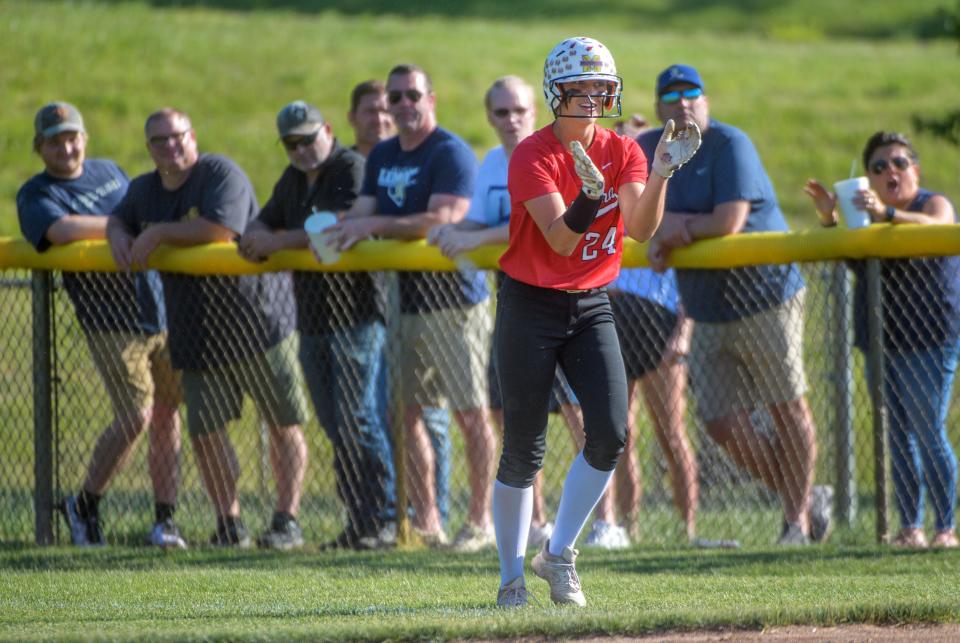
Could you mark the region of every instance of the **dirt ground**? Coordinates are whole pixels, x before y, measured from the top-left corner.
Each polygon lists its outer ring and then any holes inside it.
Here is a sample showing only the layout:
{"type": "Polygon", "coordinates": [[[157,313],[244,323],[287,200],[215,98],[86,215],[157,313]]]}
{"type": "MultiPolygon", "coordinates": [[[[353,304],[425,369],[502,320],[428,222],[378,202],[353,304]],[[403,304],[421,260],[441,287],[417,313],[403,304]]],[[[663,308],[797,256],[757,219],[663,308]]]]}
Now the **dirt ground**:
{"type": "MultiPolygon", "coordinates": [[[[779,641],[791,643],[810,642],[877,642],[884,643],[914,641],[960,641],[960,624],[942,625],[917,625],[895,626],[853,625],[831,627],[795,626],[770,628],[762,631],[727,629],[713,631],[679,632],[667,631],[640,637],[598,637],[574,639],[578,643],[613,643],[643,641],[653,641],[675,643],[702,643],[748,641],[779,641]]],[[[516,640],[526,643],[537,643],[555,640],[546,638],[524,638],[516,640]]]]}

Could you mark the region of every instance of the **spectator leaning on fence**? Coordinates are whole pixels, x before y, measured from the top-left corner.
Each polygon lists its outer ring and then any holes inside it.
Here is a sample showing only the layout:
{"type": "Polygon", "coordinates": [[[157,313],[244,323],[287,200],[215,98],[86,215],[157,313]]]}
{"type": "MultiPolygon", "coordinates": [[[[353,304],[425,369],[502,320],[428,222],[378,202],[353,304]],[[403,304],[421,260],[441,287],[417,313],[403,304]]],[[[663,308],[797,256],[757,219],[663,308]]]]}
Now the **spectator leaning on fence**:
{"type": "MultiPolygon", "coordinates": [[[[385,331],[386,289],[381,273],[351,272],[334,273],[299,271],[292,274],[300,339],[300,361],[317,415],[332,445],[337,490],[347,512],[347,526],[328,546],[355,549],[377,548],[395,543],[395,479],[389,435],[378,400],[385,331]]],[[[364,157],[340,145],[318,108],[300,100],[284,106],[277,116],[277,129],[289,162],[269,199],[238,243],[241,255],[253,262],[261,261],[280,250],[308,248],[304,222],[312,212],[345,210],[355,202],[363,176],[364,157]]]]}
{"type": "MultiPolygon", "coordinates": [[[[239,461],[226,431],[228,422],[241,416],[244,392],[250,395],[269,430],[270,455],[278,496],[271,526],[258,539],[261,546],[286,549],[304,544],[297,518],[308,450],[300,426],[307,418],[307,401],[301,390],[294,325],[294,305],[289,274],[230,276],[208,276],[163,272],[162,276],[170,329],[170,347],[174,366],[182,369],[188,424],[198,468],[217,515],[217,528],[210,542],[225,546],[249,546],[251,540],[240,518],[238,493],[239,461]]],[[[259,209],[251,184],[241,169],[225,156],[198,153],[196,134],[186,113],[168,107],[151,114],[145,124],[146,146],[157,168],[136,178],[109,222],[108,237],[115,260],[122,269],[144,269],[151,255],[161,244],[182,247],[229,241],[242,233],[259,209]]]]}
{"type": "MultiPolygon", "coordinates": [[[[488,121],[494,129],[501,144],[488,152],[480,166],[472,200],[466,218],[461,222],[438,225],[432,228],[428,237],[430,243],[439,247],[445,256],[455,260],[463,253],[485,245],[507,244],[509,229],[510,201],[507,186],[508,161],[518,143],[534,131],[536,116],[533,88],[518,76],[505,76],[495,81],[485,94],[484,102],[488,121]]],[[[566,379],[558,368],[551,399],[550,411],[562,414],[576,444],[583,443],[583,424],[579,407],[566,379]]],[[[527,545],[540,548],[551,535],[554,524],[546,519],[542,487],[543,475],[540,471],[534,481],[533,512],[527,545]]],[[[488,367],[489,402],[493,420],[503,432],[503,404],[494,359],[492,355],[488,367]]],[[[505,273],[499,272],[495,276],[499,286],[505,273]]]]}
{"type": "MultiPolygon", "coordinates": [[[[817,488],[815,503],[811,499],[816,457],[815,426],[805,395],[807,388],[802,358],[804,283],[796,265],[788,264],[713,270],[677,269],[678,284],[685,313],[695,321],[691,349],[691,372],[697,404],[709,435],[743,468],[781,497],[785,518],[779,544],[802,544],[826,538],[830,522],[832,488],[817,488]],[[766,407],[777,429],[772,437],[756,425],[751,411],[766,407]]],[[[648,254],[652,268],[664,271],[671,251],[699,240],[734,234],[788,229],[769,179],[750,139],[740,130],[710,118],[708,100],[698,70],[686,65],[671,65],[658,76],[656,84],[656,112],[662,122],[672,118],[679,123],[696,123],[703,133],[703,147],[693,161],[677,172],[668,189],[664,221],[649,245],[648,254]]],[[[638,138],[642,149],[651,154],[661,132],[654,129],[638,138]]]]}
{"type": "MultiPolygon", "coordinates": [[[[888,413],[893,482],[901,529],[892,543],[901,547],[927,547],[924,529],[924,495],[928,494],[935,510],[933,547],[958,547],[955,520],[957,496],[957,459],[947,432],[946,422],[960,349],[960,258],[954,257],[890,259],[881,260],[881,273],[884,365],[882,376],[885,403],[888,413]]],[[[912,224],[956,224],[956,208],[946,196],[920,187],[920,160],[911,142],[901,133],[879,131],[869,138],[863,151],[863,163],[869,179],[870,188],[859,192],[853,203],[868,212],[873,223],[912,224]]],[[[855,345],[863,351],[868,351],[867,312],[867,291],[864,261],[850,262],[857,276],[854,298],[855,345]]],[[[819,212],[823,225],[836,225],[836,197],[813,178],[804,187],[819,212]]]]}
{"type": "MultiPolygon", "coordinates": [[[[180,424],[177,409],[181,398],[179,377],[171,365],[159,276],[154,272],[130,274],[64,272],[63,281],[85,335],[94,362],[110,398],[114,419],[96,442],[81,492],[65,499],[63,509],[75,545],[105,545],[98,503],[119,470],[128,462],[143,430],[149,425],[148,465],[155,498],[155,524],[148,537],[149,544],[164,547],[186,547],[173,518],[178,488],[180,441],[180,424]]],[[[85,158],[87,135],[80,112],[68,103],[52,103],[40,108],[35,117],[34,151],[42,158],[45,170],[25,183],[16,196],[21,232],[38,251],[79,240],[104,239],[109,215],[126,193],[130,179],[113,161],[85,158]]]]}
{"type": "MultiPolygon", "coordinates": [[[[413,525],[428,544],[438,545],[447,542],[434,494],[434,457],[421,417],[422,406],[435,406],[438,392],[448,399],[464,436],[471,494],[467,520],[453,544],[460,550],[475,550],[494,544],[489,497],[497,444],[488,412],[484,359],[487,353],[491,320],[486,300],[489,294],[483,274],[405,272],[400,275],[400,351],[409,465],[407,480],[415,513],[413,525]]],[[[375,146],[369,156],[361,195],[342,222],[331,228],[331,237],[342,250],[369,236],[402,239],[423,239],[433,225],[462,220],[470,204],[477,165],[471,150],[462,140],[437,125],[435,109],[436,98],[425,70],[413,65],[399,65],[389,72],[386,86],[390,110],[400,134],[375,146]]]]}
{"type": "MultiPolygon", "coordinates": [[[[366,158],[377,143],[396,135],[396,128],[389,110],[385,84],[378,80],[368,80],[357,84],[351,92],[348,120],[354,131],[355,143],[352,148],[366,158]]],[[[450,415],[445,407],[423,406],[422,418],[432,446],[435,458],[434,471],[437,504],[444,526],[448,520],[452,445],[449,437],[450,415]]],[[[379,400],[384,416],[388,418],[389,380],[386,365],[381,370],[382,380],[379,400]]]]}

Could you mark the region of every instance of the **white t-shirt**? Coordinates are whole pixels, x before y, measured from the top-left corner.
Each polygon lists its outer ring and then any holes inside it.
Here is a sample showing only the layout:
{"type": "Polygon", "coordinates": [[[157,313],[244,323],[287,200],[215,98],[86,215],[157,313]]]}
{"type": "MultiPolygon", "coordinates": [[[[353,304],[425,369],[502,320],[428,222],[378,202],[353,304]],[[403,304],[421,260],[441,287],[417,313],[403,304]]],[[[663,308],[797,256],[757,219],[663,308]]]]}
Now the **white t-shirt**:
{"type": "Polygon", "coordinates": [[[510,198],[507,186],[508,166],[508,159],[502,146],[498,146],[488,151],[480,165],[475,184],[474,193],[466,219],[483,225],[487,227],[496,227],[508,223],[511,209],[510,204],[510,198]]]}

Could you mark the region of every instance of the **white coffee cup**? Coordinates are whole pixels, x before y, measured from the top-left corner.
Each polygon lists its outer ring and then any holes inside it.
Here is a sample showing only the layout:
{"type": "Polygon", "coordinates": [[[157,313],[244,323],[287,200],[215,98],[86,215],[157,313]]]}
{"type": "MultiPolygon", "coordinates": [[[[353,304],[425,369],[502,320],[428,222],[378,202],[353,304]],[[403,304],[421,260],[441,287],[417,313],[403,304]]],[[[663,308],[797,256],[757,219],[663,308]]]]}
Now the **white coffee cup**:
{"type": "Polygon", "coordinates": [[[308,235],[313,249],[320,262],[324,264],[332,264],[339,260],[340,254],[334,247],[328,244],[326,229],[337,222],[337,217],[332,211],[315,212],[304,221],[304,228],[308,235]]]}
{"type": "Polygon", "coordinates": [[[864,209],[857,208],[853,203],[853,199],[859,191],[869,189],[869,181],[866,177],[862,176],[843,180],[834,183],[834,189],[844,221],[848,228],[861,228],[870,225],[871,221],[869,213],[864,209]]]}

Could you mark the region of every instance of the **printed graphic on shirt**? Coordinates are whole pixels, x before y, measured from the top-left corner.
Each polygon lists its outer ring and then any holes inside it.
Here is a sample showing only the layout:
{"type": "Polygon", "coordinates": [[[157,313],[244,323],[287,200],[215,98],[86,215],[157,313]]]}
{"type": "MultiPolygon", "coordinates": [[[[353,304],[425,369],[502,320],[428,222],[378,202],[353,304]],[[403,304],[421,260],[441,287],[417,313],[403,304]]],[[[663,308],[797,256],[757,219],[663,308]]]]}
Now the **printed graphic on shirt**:
{"type": "Polygon", "coordinates": [[[126,184],[122,182],[116,177],[89,191],[71,195],[69,206],[72,211],[78,213],[93,212],[97,212],[97,204],[107,196],[118,191],[126,188],[126,184]]]}
{"type": "Polygon", "coordinates": [[[404,204],[408,188],[416,184],[416,178],[422,168],[419,167],[382,167],[378,177],[378,186],[386,189],[387,195],[397,207],[402,207],[404,204]]]}

